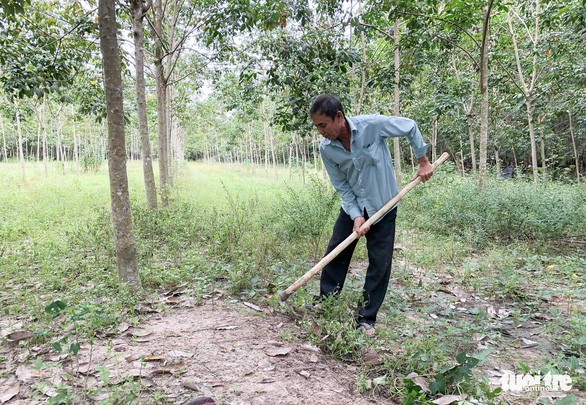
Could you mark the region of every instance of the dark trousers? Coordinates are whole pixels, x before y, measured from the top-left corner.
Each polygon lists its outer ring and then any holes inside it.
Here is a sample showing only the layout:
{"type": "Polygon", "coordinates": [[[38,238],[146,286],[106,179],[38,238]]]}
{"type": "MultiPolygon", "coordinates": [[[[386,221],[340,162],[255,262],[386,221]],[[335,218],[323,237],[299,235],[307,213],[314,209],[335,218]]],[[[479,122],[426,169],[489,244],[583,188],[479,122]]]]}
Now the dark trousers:
{"type": "MultiPolygon", "coordinates": [[[[363,292],[363,299],[359,304],[358,322],[374,323],[378,312],[384,300],[388,286],[391,270],[395,233],[395,223],[397,212],[395,208],[369,229],[366,235],[369,262],[363,292]]],[[[351,259],[358,240],[356,240],[345,249],[322,270],[320,284],[320,297],[339,293],[343,287],[351,259]]],[[[346,212],[341,208],[339,216],[334,226],[332,237],[327,248],[326,255],[334,249],[352,233],[354,222],[346,212]]],[[[369,219],[366,212],[365,219],[369,219]]]]}

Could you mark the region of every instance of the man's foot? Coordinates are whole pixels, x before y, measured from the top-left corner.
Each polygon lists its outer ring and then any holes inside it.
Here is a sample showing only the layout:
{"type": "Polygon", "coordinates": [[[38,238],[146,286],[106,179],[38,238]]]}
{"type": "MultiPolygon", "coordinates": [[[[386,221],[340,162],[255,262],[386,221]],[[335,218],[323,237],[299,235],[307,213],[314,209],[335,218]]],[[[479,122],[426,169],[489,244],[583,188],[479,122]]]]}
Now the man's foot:
{"type": "Polygon", "coordinates": [[[359,323],[359,329],[360,333],[372,339],[376,338],[376,333],[374,327],[374,326],[375,325],[364,322],[360,322],[362,323],[359,323]]]}
{"type": "Polygon", "coordinates": [[[311,311],[315,310],[316,311],[320,309],[321,297],[317,295],[314,295],[311,303],[304,304],[304,308],[311,311]]]}

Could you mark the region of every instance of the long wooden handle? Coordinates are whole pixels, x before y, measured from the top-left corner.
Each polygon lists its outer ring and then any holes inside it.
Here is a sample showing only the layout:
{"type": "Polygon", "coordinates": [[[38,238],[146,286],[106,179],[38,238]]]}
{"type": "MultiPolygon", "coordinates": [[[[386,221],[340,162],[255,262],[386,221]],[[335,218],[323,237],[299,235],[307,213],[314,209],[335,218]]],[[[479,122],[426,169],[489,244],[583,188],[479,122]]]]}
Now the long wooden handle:
{"type": "MultiPolygon", "coordinates": [[[[317,273],[320,271],[337,256],[358,237],[358,232],[354,232],[341,243],[337,247],[324,257],[310,270],[306,273],[293,284],[279,294],[281,301],[285,301],[298,289],[302,286],[317,273]]],[[[398,201],[421,181],[421,177],[418,177],[408,184],[394,197],[390,200],[378,211],[363,224],[360,228],[361,229],[369,227],[394,206],[398,201]]],[[[450,156],[446,151],[432,165],[434,170],[450,156]]]]}

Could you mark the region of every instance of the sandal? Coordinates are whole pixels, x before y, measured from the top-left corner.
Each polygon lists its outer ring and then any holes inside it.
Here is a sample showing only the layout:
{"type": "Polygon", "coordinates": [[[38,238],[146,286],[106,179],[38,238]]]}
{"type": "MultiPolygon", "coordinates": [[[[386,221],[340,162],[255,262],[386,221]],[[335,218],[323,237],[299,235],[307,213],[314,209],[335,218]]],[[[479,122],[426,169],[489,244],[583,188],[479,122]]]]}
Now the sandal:
{"type": "Polygon", "coordinates": [[[359,323],[359,327],[360,333],[365,335],[369,337],[371,339],[375,339],[376,337],[375,328],[374,330],[374,326],[375,325],[364,322],[360,322],[362,323],[359,323]]]}

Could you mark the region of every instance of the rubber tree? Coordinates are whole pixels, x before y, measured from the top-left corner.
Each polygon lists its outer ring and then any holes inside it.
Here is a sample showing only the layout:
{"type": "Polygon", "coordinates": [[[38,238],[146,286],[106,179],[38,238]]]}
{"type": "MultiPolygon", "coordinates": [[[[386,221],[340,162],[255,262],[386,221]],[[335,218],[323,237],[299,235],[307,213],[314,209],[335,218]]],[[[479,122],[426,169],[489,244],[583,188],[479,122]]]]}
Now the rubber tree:
{"type": "Polygon", "coordinates": [[[104,84],[104,88],[106,99],[108,135],[108,161],[112,215],[116,250],[117,265],[119,277],[122,286],[136,292],[142,288],[138,269],[137,254],[133,229],[127,175],[122,82],[117,32],[115,0],[99,0],[98,17],[100,44],[102,53],[104,84]]]}
{"type": "Polygon", "coordinates": [[[143,19],[145,14],[152,5],[152,0],[144,6],[141,0],[131,0],[130,7],[133,22],[132,29],[134,41],[135,55],[136,85],[136,94],[138,118],[139,133],[141,148],[142,164],[147,206],[148,209],[157,210],[157,197],[155,181],[152,163],[150,139],[149,138],[146,100],[145,91],[143,32],[143,19]]]}
{"type": "Polygon", "coordinates": [[[541,67],[538,64],[539,55],[538,50],[540,39],[540,0],[536,0],[532,3],[534,7],[533,28],[532,32],[514,9],[511,9],[507,15],[507,20],[512,42],[517,71],[518,86],[522,91],[524,97],[527,110],[527,122],[530,138],[531,154],[533,178],[536,183],[538,178],[537,146],[534,125],[534,112],[533,99],[539,76],[539,71],[541,67]],[[513,13],[519,19],[526,29],[525,35],[529,37],[531,51],[528,53],[531,60],[529,73],[525,76],[524,68],[527,64],[523,61],[519,49],[519,44],[517,39],[517,35],[513,26],[512,17],[513,13]]]}

